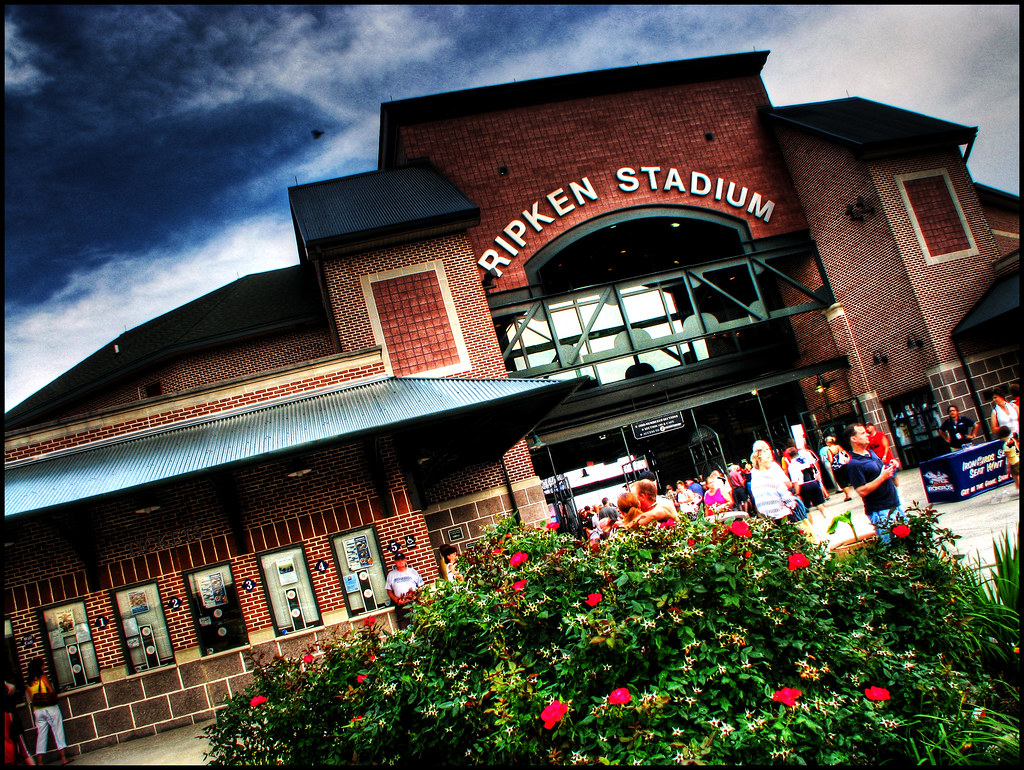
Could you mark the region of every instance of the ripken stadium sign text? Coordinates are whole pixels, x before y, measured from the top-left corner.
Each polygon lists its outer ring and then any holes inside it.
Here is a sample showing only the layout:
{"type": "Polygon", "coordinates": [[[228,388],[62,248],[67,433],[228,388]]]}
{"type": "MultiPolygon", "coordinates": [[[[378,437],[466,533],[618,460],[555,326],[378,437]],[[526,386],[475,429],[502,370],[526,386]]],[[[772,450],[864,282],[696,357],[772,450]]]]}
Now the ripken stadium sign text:
{"type": "MultiPolygon", "coordinates": [[[[615,173],[619,190],[625,193],[634,193],[646,184],[653,191],[703,197],[711,195],[715,201],[725,200],[728,204],[766,222],[770,220],[775,204],[757,192],[750,193],[747,187],[719,177],[714,180],[707,175],[697,171],[690,172],[688,190],[682,174],[675,168],[665,170],[657,166],[642,166],[637,169],[626,167],[619,168],[615,173]]],[[[539,233],[547,225],[590,201],[596,201],[599,197],[588,177],[582,177],[580,182],[570,181],[567,192],[564,187],[554,190],[522,212],[521,218],[512,219],[503,230],[503,235],[493,238],[497,248],[486,250],[478,261],[479,265],[499,277],[503,274],[500,266],[511,264],[511,258],[519,255],[519,250],[527,245],[525,238],[530,228],[539,233]]]]}

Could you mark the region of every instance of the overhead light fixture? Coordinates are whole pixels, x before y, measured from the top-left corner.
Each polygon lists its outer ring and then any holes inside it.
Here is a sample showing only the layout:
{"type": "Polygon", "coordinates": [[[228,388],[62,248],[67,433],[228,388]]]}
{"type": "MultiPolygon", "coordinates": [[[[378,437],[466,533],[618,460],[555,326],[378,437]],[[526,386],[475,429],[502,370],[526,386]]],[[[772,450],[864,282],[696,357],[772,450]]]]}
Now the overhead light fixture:
{"type": "Polygon", "coordinates": [[[875,352],[873,355],[873,363],[876,365],[888,364],[889,360],[888,356],[886,354],[879,352],[875,352]]]}
{"type": "Polygon", "coordinates": [[[875,212],[875,207],[867,202],[864,196],[858,196],[855,203],[849,204],[846,209],[846,213],[852,221],[864,221],[867,216],[873,216],[875,212]]]}
{"type": "Polygon", "coordinates": [[[502,165],[498,167],[498,172],[499,176],[504,176],[508,175],[509,171],[507,165],[502,165]]]}
{"type": "Polygon", "coordinates": [[[908,338],[908,349],[912,350],[916,348],[924,348],[924,342],[921,338],[910,335],[908,338]]]}
{"type": "Polygon", "coordinates": [[[312,472],[312,469],[307,461],[303,459],[292,459],[287,466],[286,476],[290,478],[300,478],[312,472]]]}
{"type": "Polygon", "coordinates": [[[140,507],[136,508],[134,513],[143,514],[149,514],[161,509],[161,506],[155,495],[151,493],[147,493],[142,496],[140,500],[140,507]]]}

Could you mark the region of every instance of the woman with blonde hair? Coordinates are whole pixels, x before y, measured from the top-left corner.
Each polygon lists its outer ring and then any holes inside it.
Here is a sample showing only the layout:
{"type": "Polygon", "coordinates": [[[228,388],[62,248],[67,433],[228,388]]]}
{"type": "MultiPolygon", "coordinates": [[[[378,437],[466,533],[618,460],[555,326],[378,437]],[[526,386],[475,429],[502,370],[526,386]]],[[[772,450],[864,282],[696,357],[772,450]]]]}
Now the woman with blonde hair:
{"type": "Polygon", "coordinates": [[[795,523],[807,518],[806,509],[800,499],[792,494],[785,471],[775,462],[769,445],[763,441],[754,442],[751,458],[752,467],[751,478],[751,491],[758,514],[772,519],[776,524],[786,520],[795,523]]]}

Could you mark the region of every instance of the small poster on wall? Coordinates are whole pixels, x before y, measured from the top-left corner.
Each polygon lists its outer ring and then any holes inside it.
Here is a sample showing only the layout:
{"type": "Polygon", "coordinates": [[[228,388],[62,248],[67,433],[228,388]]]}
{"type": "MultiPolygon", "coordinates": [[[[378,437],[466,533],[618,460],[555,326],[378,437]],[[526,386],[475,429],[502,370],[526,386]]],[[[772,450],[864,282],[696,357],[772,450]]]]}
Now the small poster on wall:
{"type": "Polygon", "coordinates": [[[146,592],[145,590],[135,590],[128,593],[128,600],[131,613],[134,615],[149,612],[149,607],[146,592]]]}
{"type": "Polygon", "coordinates": [[[61,633],[68,634],[74,630],[74,615],[72,610],[64,610],[59,613],[56,618],[57,626],[61,633]]]}
{"type": "Polygon", "coordinates": [[[228,601],[225,583],[221,572],[213,572],[200,578],[199,585],[201,600],[204,607],[209,608],[225,605],[228,601]]]}
{"type": "Polygon", "coordinates": [[[294,584],[298,582],[298,577],[294,561],[294,555],[283,558],[276,561],[279,582],[282,586],[294,584]]]}

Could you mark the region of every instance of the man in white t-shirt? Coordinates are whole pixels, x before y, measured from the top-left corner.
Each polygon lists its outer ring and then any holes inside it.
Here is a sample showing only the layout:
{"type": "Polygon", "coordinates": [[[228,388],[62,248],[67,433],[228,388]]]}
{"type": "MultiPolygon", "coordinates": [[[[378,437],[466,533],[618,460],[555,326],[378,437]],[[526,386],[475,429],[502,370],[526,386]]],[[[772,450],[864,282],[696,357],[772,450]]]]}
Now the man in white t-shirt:
{"type": "Polygon", "coordinates": [[[394,557],[394,567],[388,574],[385,587],[389,596],[396,606],[396,618],[399,629],[406,629],[410,623],[408,605],[415,599],[415,590],[424,585],[424,581],[415,568],[408,566],[406,554],[398,551],[394,557]]]}

